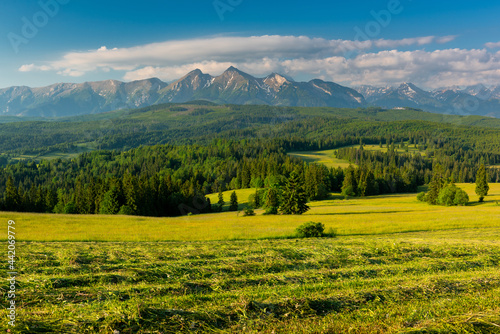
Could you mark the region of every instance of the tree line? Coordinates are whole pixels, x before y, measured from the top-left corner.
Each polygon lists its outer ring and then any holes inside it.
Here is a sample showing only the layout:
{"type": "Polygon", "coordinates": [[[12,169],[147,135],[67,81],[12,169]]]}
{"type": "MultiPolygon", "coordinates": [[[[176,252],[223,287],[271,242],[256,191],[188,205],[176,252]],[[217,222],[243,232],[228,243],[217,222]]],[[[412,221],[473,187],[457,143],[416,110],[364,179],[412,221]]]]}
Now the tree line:
{"type": "MultiPolygon", "coordinates": [[[[125,151],[102,150],[82,154],[71,160],[56,159],[8,164],[0,173],[0,209],[12,211],[69,213],[83,214],[116,213],[152,216],[171,216],[182,215],[189,211],[210,212],[213,208],[204,195],[222,190],[251,188],[264,189],[265,193],[258,194],[260,204],[268,202],[271,213],[279,209],[280,203],[271,203],[275,197],[279,199],[293,171],[299,173],[307,200],[318,200],[326,198],[330,192],[341,192],[346,196],[366,196],[390,193],[416,192],[418,186],[431,182],[436,164],[442,165],[444,177],[456,182],[474,182],[480,160],[495,165],[500,159],[500,155],[494,152],[467,150],[449,139],[427,140],[419,131],[408,135],[379,137],[347,137],[329,143],[325,138],[321,143],[314,139],[297,138],[292,135],[285,138],[228,139],[214,138],[208,144],[142,146],[125,151]],[[286,151],[325,148],[357,141],[359,146],[339,148],[336,157],[350,161],[354,165],[347,168],[328,168],[323,165],[309,164],[288,155],[286,151]],[[365,141],[374,142],[387,148],[387,152],[364,150],[365,141]],[[409,144],[418,149],[418,145],[427,145],[422,153],[397,152],[396,147],[408,150],[409,144]]],[[[490,168],[485,170],[488,180],[499,181],[499,169],[490,168]]],[[[309,130],[314,130],[314,125],[303,121],[302,126],[309,130]]],[[[294,129],[297,123],[283,125],[294,129]]]]}

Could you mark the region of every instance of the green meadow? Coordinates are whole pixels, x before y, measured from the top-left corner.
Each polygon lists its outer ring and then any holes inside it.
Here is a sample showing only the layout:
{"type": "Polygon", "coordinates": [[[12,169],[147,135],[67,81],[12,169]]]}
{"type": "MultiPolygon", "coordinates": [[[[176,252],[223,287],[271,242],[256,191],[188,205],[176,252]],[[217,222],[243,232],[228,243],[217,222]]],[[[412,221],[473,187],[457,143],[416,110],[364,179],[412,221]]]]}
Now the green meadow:
{"type": "Polygon", "coordinates": [[[345,168],[349,167],[350,163],[346,160],[336,158],[335,155],[336,150],[324,150],[320,151],[313,151],[293,152],[289,153],[289,155],[300,158],[305,161],[309,163],[314,163],[323,164],[329,168],[333,167],[334,168],[339,168],[337,167],[345,168]]]}
{"type": "MultiPolygon", "coordinates": [[[[309,163],[313,163],[322,164],[329,168],[346,168],[353,164],[346,160],[337,158],[336,155],[337,149],[333,149],[329,150],[309,151],[294,152],[287,153],[291,156],[299,158],[309,163]]],[[[418,153],[425,157],[426,153],[424,152],[420,152],[414,145],[410,145],[406,143],[408,150],[399,147],[399,145],[395,148],[395,152],[400,153],[409,153],[414,154],[418,153]]],[[[378,145],[363,145],[363,149],[367,151],[377,151],[385,153],[388,151],[387,144],[382,147],[378,145]]],[[[359,147],[359,145],[354,145],[352,146],[345,146],[348,147],[359,147]]]]}
{"type": "MultiPolygon", "coordinates": [[[[172,218],[0,213],[1,221],[15,220],[17,237],[17,323],[15,333],[499,333],[500,322],[500,184],[490,184],[490,193],[484,204],[478,204],[473,184],[460,184],[469,194],[472,203],[465,207],[440,207],[418,202],[415,193],[348,199],[333,193],[330,200],[310,203],[311,210],[302,216],[264,216],[259,209],[255,217],[243,217],[240,211],[172,218]],[[304,239],[293,239],[294,229],[306,221],[321,222],[336,233],[336,237],[304,239]]],[[[242,209],[253,190],[237,191],[242,209]]],[[[6,308],[0,310],[0,317],[6,320],[6,308]]],[[[218,194],[213,194],[211,199],[214,204],[218,194]]],[[[223,194],[227,203],[230,192],[223,194]]],[[[7,328],[5,320],[0,327],[7,328]]]]}
{"type": "MultiPolygon", "coordinates": [[[[479,205],[473,184],[457,184],[469,193],[471,201],[470,206],[460,207],[431,206],[417,201],[416,194],[403,194],[345,199],[339,194],[332,194],[331,199],[310,203],[311,210],[303,215],[282,216],[262,215],[263,210],[256,210],[257,216],[244,218],[243,212],[228,212],[168,218],[106,215],[61,215],[0,212],[0,219],[5,221],[12,219],[16,221],[19,240],[43,242],[64,241],[136,242],[143,241],[198,241],[252,239],[283,238],[292,237],[297,226],[309,221],[322,222],[327,229],[333,229],[339,236],[362,235],[372,235],[424,231],[452,230],[466,228],[483,228],[500,227],[500,184],[490,184],[490,194],[486,199],[484,204],[479,205]]],[[[254,190],[246,189],[236,191],[242,208],[254,190]]],[[[210,196],[212,204],[217,202],[217,193],[210,196]]],[[[227,206],[231,192],[225,192],[224,196],[227,206]]]]}

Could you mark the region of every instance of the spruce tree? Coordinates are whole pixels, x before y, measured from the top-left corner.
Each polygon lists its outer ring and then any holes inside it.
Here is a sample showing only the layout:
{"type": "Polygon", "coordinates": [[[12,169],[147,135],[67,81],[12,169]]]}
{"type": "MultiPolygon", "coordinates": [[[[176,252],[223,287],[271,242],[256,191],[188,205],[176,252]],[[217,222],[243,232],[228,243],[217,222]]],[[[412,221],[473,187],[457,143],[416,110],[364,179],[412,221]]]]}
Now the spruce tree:
{"type": "Polygon", "coordinates": [[[112,186],[110,190],[106,192],[100,206],[100,213],[103,214],[117,214],[119,211],[121,206],[119,202],[119,190],[116,186],[112,186]]]}
{"type": "Polygon", "coordinates": [[[358,192],[358,183],[356,177],[356,173],[354,168],[351,164],[345,171],[345,175],[341,190],[342,190],[342,194],[347,197],[348,196],[356,196],[358,192]]]}
{"type": "Polygon", "coordinates": [[[486,165],[482,164],[481,165],[476,175],[476,187],[475,191],[476,193],[479,197],[479,202],[483,202],[484,201],[484,197],[487,196],[489,190],[489,186],[487,182],[487,176],[485,166],[486,165]]]}
{"type": "MultiPolygon", "coordinates": [[[[122,182],[123,186],[123,190],[125,198],[125,204],[128,208],[128,214],[134,215],[138,212],[137,201],[137,195],[138,189],[136,179],[127,171],[123,177],[123,181],[122,182]]],[[[165,187],[169,186],[165,184],[165,187]]]]}
{"type": "Polygon", "coordinates": [[[238,202],[237,195],[235,191],[232,192],[230,199],[230,204],[229,211],[237,211],[238,209],[238,202]]]}
{"type": "Polygon", "coordinates": [[[279,202],[279,198],[278,191],[276,187],[272,186],[273,187],[269,188],[266,194],[265,198],[265,202],[264,206],[266,210],[265,214],[277,214],[278,212],[279,202]]]}
{"type": "Polygon", "coordinates": [[[222,187],[219,187],[218,200],[218,211],[221,212],[222,212],[223,207],[225,203],[224,200],[222,189],[222,187]]]}
{"type": "Polygon", "coordinates": [[[306,212],[310,209],[307,203],[307,196],[300,175],[295,171],[293,171],[290,176],[285,188],[283,195],[283,199],[282,203],[280,207],[280,211],[284,214],[302,214],[306,212]]]}
{"type": "Polygon", "coordinates": [[[254,196],[254,208],[259,208],[261,207],[261,203],[260,196],[258,189],[257,188],[254,196]]]}
{"type": "Polygon", "coordinates": [[[441,190],[445,185],[444,172],[442,166],[439,164],[435,164],[437,165],[433,168],[434,170],[433,176],[431,181],[429,184],[429,190],[426,197],[428,203],[433,205],[437,205],[438,204],[438,200],[439,194],[441,190]]]}
{"type": "Polygon", "coordinates": [[[5,197],[4,200],[5,209],[8,211],[18,211],[20,208],[20,202],[21,200],[18,194],[18,192],[15,186],[14,187],[14,182],[13,177],[9,176],[6,183],[5,197]]]}

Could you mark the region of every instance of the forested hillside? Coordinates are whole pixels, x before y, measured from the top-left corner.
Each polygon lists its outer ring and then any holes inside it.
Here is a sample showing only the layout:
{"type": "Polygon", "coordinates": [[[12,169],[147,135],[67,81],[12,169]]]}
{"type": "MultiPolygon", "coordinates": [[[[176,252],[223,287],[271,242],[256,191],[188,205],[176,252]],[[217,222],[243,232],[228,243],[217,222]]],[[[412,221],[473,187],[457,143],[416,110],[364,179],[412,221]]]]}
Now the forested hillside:
{"type": "Polygon", "coordinates": [[[418,118],[411,120],[387,120],[394,111],[310,108],[284,108],[229,106],[169,105],[126,112],[114,119],[69,119],[64,122],[32,122],[3,124],[4,128],[17,135],[2,143],[4,167],[0,171],[1,210],[17,211],[93,214],[97,213],[160,216],[174,216],[183,214],[209,212],[212,208],[204,195],[222,190],[249,188],[282,189],[294,169],[303,180],[309,200],[326,198],[329,192],[342,192],[347,196],[365,196],[401,192],[416,192],[417,187],[430,182],[435,164],[443,166],[447,178],[455,182],[474,182],[479,164],[486,163],[489,182],[500,182],[500,129],[449,123],[471,123],[471,118],[434,119],[435,115],[416,111],[398,114],[399,118],[418,118]],[[291,151],[320,150],[337,148],[337,157],[351,162],[353,166],[345,169],[309,164],[286,154],[291,151]],[[90,138],[95,138],[87,152],[66,159],[45,157],[44,153],[56,150],[70,151],[90,138]],[[385,151],[372,151],[363,149],[368,144],[384,147],[385,151]],[[20,153],[34,155],[17,162],[20,153]],[[432,121],[417,119],[428,115],[432,121]]]}
{"type": "Polygon", "coordinates": [[[404,110],[386,110],[377,108],[357,109],[269,107],[271,106],[218,106],[205,102],[199,102],[186,105],[168,104],[127,111],[121,111],[88,116],[53,120],[0,123],[0,165],[12,159],[29,158],[39,160],[48,157],[74,155],[81,152],[102,149],[112,149],[125,150],[143,145],[172,144],[208,144],[214,138],[240,139],[253,138],[299,138],[316,141],[319,147],[337,142],[339,148],[345,143],[352,144],[359,143],[359,137],[370,137],[378,144],[379,137],[409,137],[409,133],[421,132],[420,137],[430,141],[436,139],[446,140],[450,136],[461,136],[461,144],[476,145],[480,148],[498,145],[496,128],[500,128],[500,119],[474,116],[463,117],[428,113],[412,109],[404,110]]]}

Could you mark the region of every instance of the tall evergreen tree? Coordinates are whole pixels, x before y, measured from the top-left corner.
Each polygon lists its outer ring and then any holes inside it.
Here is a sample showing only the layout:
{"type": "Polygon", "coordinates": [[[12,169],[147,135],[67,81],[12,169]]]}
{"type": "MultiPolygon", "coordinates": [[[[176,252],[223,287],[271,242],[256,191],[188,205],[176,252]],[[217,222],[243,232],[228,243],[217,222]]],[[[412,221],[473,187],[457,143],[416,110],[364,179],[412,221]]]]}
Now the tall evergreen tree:
{"type": "Polygon", "coordinates": [[[125,205],[129,208],[131,213],[135,215],[138,211],[137,202],[137,195],[138,189],[137,185],[136,178],[134,177],[127,171],[123,177],[122,183],[123,185],[123,190],[125,198],[125,205]]]}
{"type": "Polygon", "coordinates": [[[303,181],[300,176],[296,171],[293,171],[290,176],[284,190],[282,203],[280,207],[280,211],[284,214],[302,214],[306,212],[310,209],[307,203],[307,195],[304,189],[303,181]]]}
{"type": "Polygon", "coordinates": [[[489,186],[487,182],[487,175],[484,163],[482,163],[476,175],[476,187],[475,191],[476,193],[479,197],[479,202],[483,202],[484,201],[484,197],[487,196],[489,190],[489,186]]]}
{"type": "Polygon", "coordinates": [[[109,191],[105,193],[104,197],[100,205],[100,213],[103,214],[117,214],[119,211],[121,206],[119,202],[119,196],[120,196],[118,187],[113,185],[109,191]]]}
{"type": "Polygon", "coordinates": [[[434,205],[438,204],[438,200],[439,194],[441,190],[445,185],[444,172],[442,167],[440,164],[436,164],[435,168],[434,166],[434,171],[431,182],[429,184],[429,190],[426,197],[428,203],[434,205]]]}
{"type": "Polygon", "coordinates": [[[358,191],[358,185],[356,177],[356,172],[353,166],[351,164],[345,171],[345,175],[341,189],[344,196],[356,196],[358,191]]]}
{"type": "Polygon", "coordinates": [[[238,202],[237,195],[235,191],[233,191],[230,198],[230,204],[229,211],[237,211],[238,209],[238,202]]]}
{"type": "Polygon", "coordinates": [[[260,208],[261,206],[261,202],[260,195],[258,189],[256,189],[254,196],[253,204],[254,208],[260,208]]]}
{"type": "Polygon", "coordinates": [[[278,213],[279,201],[279,195],[278,190],[276,186],[271,186],[268,190],[265,197],[265,202],[264,206],[266,210],[266,214],[276,214],[278,213]]]}
{"type": "Polygon", "coordinates": [[[225,204],[224,198],[222,190],[222,187],[219,187],[218,200],[218,211],[221,212],[222,212],[224,204],[225,204]]]}
{"type": "Polygon", "coordinates": [[[14,185],[14,181],[12,177],[10,176],[9,176],[6,183],[6,187],[4,201],[5,209],[8,211],[18,211],[20,208],[21,204],[20,202],[21,200],[19,196],[18,191],[14,185]]]}

